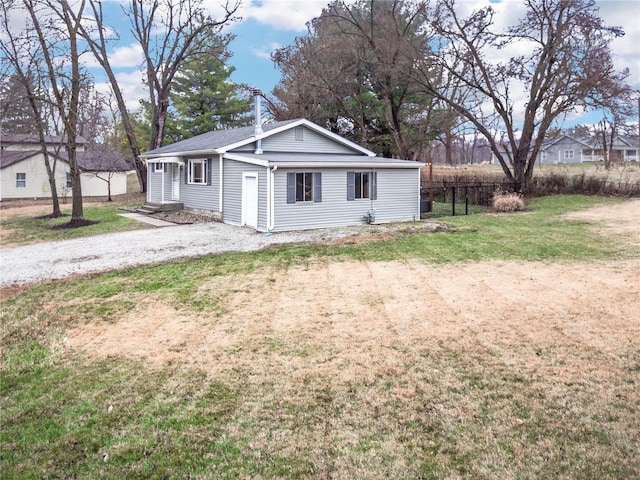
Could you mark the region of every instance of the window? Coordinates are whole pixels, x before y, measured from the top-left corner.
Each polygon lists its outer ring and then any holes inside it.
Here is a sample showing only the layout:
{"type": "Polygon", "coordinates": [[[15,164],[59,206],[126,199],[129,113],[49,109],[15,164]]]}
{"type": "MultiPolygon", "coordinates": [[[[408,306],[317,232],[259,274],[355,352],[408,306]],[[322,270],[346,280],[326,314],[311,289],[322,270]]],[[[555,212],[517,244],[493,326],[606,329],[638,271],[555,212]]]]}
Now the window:
{"type": "Polygon", "coordinates": [[[192,184],[204,185],[208,184],[209,175],[208,174],[208,160],[204,159],[198,160],[188,160],[188,178],[187,183],[192,184]]]}
{"type": "Polygon", "coordinates": [[[322,202],[322,197],[321,172],[306,172],[302,173],[292,172],[287,172],[287,203],[322,202]]]}
{"type": "Polygon", "coordinates": [[[574,150],[564,150],[564,159],[566,160],[570,160],[574,158],[574,150]]]}
{"type": "Polygon", "coordinates": [[[351,201],[359,199],[369,199],[373,200],[377,199],[377,172],[347,172],[347,200],[351,201]]]}
{"type": "Polygon", "coordinates": [[[26,188],[26,173],[16,173],[16,187],[19,188],[26,188]]]}
{"type": "Polygon", "coordinates": [[[153,163],[153,172],[158,173],[166,173],[167,171],[167,164],[160,162],[157,162],[153,163]]]}
{"type": "Polygon", "coordinates": [[[72,179],[71,174],[72,173],[68,172],[66,174],[66,188],[72,188],[72,179]]]}

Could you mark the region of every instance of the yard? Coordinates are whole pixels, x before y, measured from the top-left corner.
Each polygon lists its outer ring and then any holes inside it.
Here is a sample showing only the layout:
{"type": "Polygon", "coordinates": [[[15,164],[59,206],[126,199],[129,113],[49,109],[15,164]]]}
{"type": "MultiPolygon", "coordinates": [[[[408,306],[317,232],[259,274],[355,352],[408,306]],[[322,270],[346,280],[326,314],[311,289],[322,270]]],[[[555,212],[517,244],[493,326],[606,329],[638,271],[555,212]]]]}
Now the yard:
{"type": "Polygon", "coordinates": [[[640,221],[640,201],[606,202],[578,200],[579,209],[545,198],[526,213],[456,218],[451,232],[400,235],[378,242],[347,239],[322,247],[292,246],[249,254],[227,255],[35,286],[3,302],[2,425],[1,478],[487,478],[640,478],[640,221]]]}

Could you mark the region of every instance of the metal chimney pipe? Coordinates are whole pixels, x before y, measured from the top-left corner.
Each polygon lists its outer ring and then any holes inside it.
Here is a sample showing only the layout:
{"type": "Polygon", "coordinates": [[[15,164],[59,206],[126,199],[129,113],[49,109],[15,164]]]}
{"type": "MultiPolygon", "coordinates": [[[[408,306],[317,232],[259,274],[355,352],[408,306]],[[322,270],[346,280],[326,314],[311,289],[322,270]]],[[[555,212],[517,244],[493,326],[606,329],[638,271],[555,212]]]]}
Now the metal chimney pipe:
{"type": "MultiPolygon", "coordinates": [[[[254,135],[257,136],[263,133],[261,115],[261,100],[262,92],[257,88],[253,90],[255,109],[255,124],[254,135]]],[[[262,154],[263,152],[261,145],[261,139],[256,139],[256,148],[254,152],[256,154],[262,154]]]]}

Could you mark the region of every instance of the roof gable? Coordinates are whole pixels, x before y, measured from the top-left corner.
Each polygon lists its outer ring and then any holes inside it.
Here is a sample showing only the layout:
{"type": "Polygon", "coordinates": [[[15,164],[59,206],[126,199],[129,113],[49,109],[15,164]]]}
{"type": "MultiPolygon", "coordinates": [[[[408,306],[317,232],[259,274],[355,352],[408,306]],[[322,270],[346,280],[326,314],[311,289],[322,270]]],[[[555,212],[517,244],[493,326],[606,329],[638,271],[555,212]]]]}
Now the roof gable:
{"type": "Polygon", "coordinates": [[[362,155],[374,156],[374,153],[316,124],[305,119],[294,119],[285,121],[262,124],[262,133],[256,135],[254,126],[208,132],[200,135],[141,154],[142,158],[149,158],[167,156],[179,156],[217,154],[222,154],[242,147],[300,126],[304,126],[362,155]]]}
{"type": "Polygon", "coordinates": [[[0,170],[10,166],[18,163],[41,153],[40,151],[36,150],[31,150],[27,151],[2,151],[0,154],[0,170]]]}

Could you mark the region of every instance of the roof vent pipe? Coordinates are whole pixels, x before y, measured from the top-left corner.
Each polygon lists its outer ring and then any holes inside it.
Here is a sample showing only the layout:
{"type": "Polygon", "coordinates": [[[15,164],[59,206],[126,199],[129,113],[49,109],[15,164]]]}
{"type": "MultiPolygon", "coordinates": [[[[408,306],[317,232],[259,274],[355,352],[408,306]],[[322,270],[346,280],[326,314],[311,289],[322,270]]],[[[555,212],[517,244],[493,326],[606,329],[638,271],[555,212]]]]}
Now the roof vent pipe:
{"type": "MultiPolygon", "coordinates": [[[[253,93],[255,105],[255,124],[254,135],[257,136],[263,133],[261,115],[261,100],[262,92],[258,89],[253,89],[253,93]]],[[[254,152],[256,154],[262,154],[263,152],[261,145],[261,139],[256,139],[256,148],[254,152]]]]}

